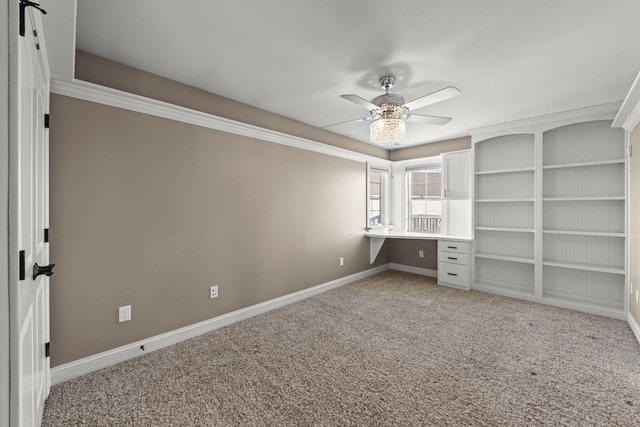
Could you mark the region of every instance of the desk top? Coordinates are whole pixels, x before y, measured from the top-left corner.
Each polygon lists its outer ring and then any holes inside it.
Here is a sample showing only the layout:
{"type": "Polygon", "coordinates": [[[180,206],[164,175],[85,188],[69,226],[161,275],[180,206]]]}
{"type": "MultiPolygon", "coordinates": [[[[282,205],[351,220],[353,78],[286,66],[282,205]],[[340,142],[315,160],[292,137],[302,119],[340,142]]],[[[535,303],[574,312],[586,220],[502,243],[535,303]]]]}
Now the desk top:
{"type": "Polygon", "coordinates": [[[365,234],[367,237],[376,238],[416,239],[421,240],[448,240],[466,242],[472,242],[473,238],[470,236],[461,236],[442,234],[438,233],[420,232],[388,231],[378,231],[372,230],[365,234]]]}

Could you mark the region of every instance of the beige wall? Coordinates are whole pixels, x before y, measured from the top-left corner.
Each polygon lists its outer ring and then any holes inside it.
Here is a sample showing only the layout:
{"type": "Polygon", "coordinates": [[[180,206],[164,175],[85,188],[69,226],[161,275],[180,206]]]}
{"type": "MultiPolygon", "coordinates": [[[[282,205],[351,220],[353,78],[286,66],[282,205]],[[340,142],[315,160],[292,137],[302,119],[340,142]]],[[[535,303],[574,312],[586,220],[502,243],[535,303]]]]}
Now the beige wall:
{"type": "MultiPolygon", "coordinates": [[[[373,266],[368,264],[369,242],[363,235],[366,222],[365,208],[366,169],[364,164],[62,96],[51,95],[51,220],[51,260],[58,265],[51,281],[51,363],[56,366],[370,268],[391,262],[431,269],[437,269],[436,242],[394,241],[384,246],[373,266]],[[117,307],[131,304],[133,321],[117,323],[117,307]],[[215,301],[208,298],[210,285],[219,285],[220,296],[215,301]],[[425,251],[425,258],[417,258],[418,246],[425,251]],[[345,257],[345,266],[339,267],[339,257],[345,257]]],[[[320,142],[387,159],[392,156],[387,151],[83,52],[76,52],[76,78],[320,142]]],[[[397,160],[434,155],[470,147],[468,138],[395,151],[397,160]]]]}
{"type": "Polygon", "coordinates": [[[629,297],[629,312],[640,325],[640,305],[636,303],[636,293],[640,291],[640,222],[636,219],[640,217],[640,124],[630,133],[630,142],[633,148],[633,154],[630,158],[630,185],[629,192],[630,214],[630,228],[629,232],[630,244],[630,281],[633,285],[632,293],[629,297]]]}
{"type": "MultiPolygon", "coordinates": [[[[51,281],[51,327],[52,367],[210,318],[370,268],[368,242],[364,236],[366,171],[364,163],[324,155],[57,95],[52,95],[50,141],[51,259],[57,266],[51,281]],[[117,307],[132,304],[132,322],[117,323],[117,307]],[[218,284],[220,296],[214,300],[208,299],[209,285],[218,284]],[[340,256],[345,257],[345,266],[339,267],[340,256]]],[[[376,266],[390,261],[387,247],[379,254],[376,266]]]]}
{"type": "Polygon", "coordinates": [[[390,152],[382,148],[346,137],[281,116],[217,95],[149,73],[85,52],[76,51],[75,78],[178,105],[268,129],[273,130],[384,159],[390,159],[390,152]]]}
{"type": "Polygon", "coordinates": [[[414,240],[388,239],[390,242],[390,262],[400,264],[432,270],[437,270],[438,265],[437,256],[437,240],[414,240]],[[424,251],[424,257],[420,259],[419,254],[420,249],[424,251]]]}

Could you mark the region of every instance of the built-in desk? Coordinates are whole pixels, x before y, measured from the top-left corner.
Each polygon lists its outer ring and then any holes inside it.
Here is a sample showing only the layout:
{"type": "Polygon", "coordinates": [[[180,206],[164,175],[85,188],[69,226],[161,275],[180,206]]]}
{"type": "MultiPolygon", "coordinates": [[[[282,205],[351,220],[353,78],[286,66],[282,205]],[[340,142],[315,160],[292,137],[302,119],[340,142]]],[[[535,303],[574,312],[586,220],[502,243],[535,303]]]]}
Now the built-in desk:
{"type": "Polygon", "coordinates": [[[370,264],[373,264],[386,239],[389,238],[399,239],[424,240],[444,240],[470,243],[474,240],[470,237],[449,235],[435,233],[419,232],[392,231],[371,231],[366,233],[366,236],[370,238],[370,264]]]}
{"type": "Polygon", "coordinates": [[[370,264],[374,263],[386,239],[434,240],[438,240],[438,282],[444,285],[465,289],[469,289],[469,265],[468,261],[470,252],[470,247],[473,240],[471,236],[459,236],[444,234],[414,232],[392,231],[370,231],[365,234],[370,240],[370,264]]]}

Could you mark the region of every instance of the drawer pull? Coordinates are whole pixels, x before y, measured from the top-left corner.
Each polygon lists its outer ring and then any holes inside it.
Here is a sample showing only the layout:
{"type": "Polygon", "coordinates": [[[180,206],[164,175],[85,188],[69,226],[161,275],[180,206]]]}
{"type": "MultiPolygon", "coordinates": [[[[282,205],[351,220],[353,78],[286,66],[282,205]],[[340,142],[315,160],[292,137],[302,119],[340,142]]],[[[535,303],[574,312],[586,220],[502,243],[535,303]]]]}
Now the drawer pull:
{"type": "Polygon", "coordinates": [[[453,276],[457,276],[457,274],[455,273],[447,273],[448,275],[453,276]]]}
{"type": "Polygon", "coordinates": [[[447,259],[452,260],[458,260],[458,258],[452,257],[447,257],[447,259]]]}
{"type": "Polygon", "coordinates": [[[448,249],[458,249],[458,247],[456,246],[447,246],[448,249]]]}

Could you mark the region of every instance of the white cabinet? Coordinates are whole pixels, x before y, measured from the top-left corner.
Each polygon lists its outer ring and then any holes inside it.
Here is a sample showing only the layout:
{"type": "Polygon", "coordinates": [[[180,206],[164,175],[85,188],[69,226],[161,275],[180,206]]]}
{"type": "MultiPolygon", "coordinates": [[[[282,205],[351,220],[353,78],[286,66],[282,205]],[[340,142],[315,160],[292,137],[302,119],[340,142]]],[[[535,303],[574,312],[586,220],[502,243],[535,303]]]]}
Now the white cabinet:
{"type": "Polygon", "coordinates": [[[465,150],[456,152],[446,153],[442,155],[443,178],[442,183],[443,207],[443,232],[446,234],[460,236],[471,236],[472,232],[472,204],[471,200],[472,174],[472,154],[471,150],[465,150]]]}
{"type": "Polygon", "coordinates": [[[444,173],[443,186],[443,200],[470,199],[471,152],[469,149],[464,151],[446,153],[442,155],[443,175],[444,173]]]}
{"type": "Polygon", "coordinates": [[[469,278],[469,257],[471,244],[466,242],[453,241],[449,240],[438,240],[438,283],[442,285],[468,290],[470,281],[469,278]]]}

